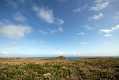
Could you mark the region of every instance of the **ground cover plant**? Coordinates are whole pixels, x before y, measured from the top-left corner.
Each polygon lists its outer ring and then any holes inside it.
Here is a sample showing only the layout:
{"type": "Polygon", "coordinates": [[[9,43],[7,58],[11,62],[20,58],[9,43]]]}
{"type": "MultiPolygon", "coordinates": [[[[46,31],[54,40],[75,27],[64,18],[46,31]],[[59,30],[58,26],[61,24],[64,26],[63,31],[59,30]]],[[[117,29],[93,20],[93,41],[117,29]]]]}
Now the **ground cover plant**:
{"type": "Polygon", "coordinates": [[[101,58],[90,59],[86,58],[88,59],[82,59],[74,61],[64,60],[32,60],[25,60],[23,63],[23,61],[18,59],[12,60],[7,60],[2,63],[4,61],[0,61],[0,80],[118,80],[119,78],[119,59],[117,58],[107,58],[109,59],[101,58]],[[20,62],[22,63],[19,63],[20,62]],[[38,63],[35,63],[36,62],[38,63]]]}

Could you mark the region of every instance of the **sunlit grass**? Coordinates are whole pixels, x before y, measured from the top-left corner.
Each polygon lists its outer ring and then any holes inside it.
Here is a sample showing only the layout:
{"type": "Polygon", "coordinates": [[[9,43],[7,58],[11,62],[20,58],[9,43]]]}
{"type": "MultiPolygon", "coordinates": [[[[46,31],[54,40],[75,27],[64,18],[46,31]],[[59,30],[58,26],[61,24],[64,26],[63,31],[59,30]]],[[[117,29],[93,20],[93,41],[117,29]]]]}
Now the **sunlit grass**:
{"type": "MultiPolygon", "coordinates": [[[[16,64],[14,63],[12,64],[10,60],[10,65],[8,60],[6,63],[0,63],[0,80],[118,80],[119,70],[119,63],[118,59],[82,59],[80,60],[75,61],[59,60],[45,60],[43,64],[43,61],[42,63],[40,62],[44,60],[34,60],[30,62],[26,63],[26,61],[23,62],[25,63],[16,64]],[[37,63],[34,63],[35,62],[37,63]]],[[[16,59],[15,62],[17,63],[17,60],[19,63],[19,60],[16,59]]]]}

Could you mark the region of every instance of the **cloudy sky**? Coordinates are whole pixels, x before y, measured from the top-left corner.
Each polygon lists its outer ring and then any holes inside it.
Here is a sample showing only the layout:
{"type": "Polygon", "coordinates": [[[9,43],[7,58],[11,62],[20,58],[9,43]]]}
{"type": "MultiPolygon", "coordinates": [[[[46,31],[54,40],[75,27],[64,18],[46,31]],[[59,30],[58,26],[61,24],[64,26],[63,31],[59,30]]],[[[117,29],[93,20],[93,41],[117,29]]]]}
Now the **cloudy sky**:
{"type": "Polygon", "coordinates": [[[118,6],[119,0],[0,0],[0,57],[31,57],[52,56],[57,56],[61,55],[68,56],[119,56],[119,4],[118,6]]]}

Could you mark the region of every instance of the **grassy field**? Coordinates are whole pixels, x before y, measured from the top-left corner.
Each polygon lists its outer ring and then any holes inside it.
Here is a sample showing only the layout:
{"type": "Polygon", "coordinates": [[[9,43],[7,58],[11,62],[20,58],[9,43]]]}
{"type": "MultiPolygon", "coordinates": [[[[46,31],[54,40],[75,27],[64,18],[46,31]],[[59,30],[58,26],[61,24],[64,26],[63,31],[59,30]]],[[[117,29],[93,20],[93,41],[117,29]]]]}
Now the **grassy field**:
{"type": "Polygon", "coordinates": [[[119,80],[119,58],[80,58],[80,60],[70,61],[71,60],[59,59],[44,60],[36,59],[2,59],[1,57],[0,62],[0,80],[119,80]]]}

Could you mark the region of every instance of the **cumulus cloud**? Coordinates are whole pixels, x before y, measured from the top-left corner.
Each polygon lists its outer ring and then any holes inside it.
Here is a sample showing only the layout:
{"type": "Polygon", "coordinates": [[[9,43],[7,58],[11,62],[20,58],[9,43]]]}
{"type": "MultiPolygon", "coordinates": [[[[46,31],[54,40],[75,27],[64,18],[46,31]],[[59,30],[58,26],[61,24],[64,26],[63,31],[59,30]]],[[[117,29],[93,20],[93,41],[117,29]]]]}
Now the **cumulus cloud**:
{"type": "Polygon", "coordinates": [[[119,24],[117,25],[110,27],[112,28],[106,29],[100,29],[99,31],[103,33],[104,33],[105,38],[106,37],[108,37],[112,36],[112,33],[117,30],[119,30],[119,24]]]}
{"type": "Polygon", "coordinates": [[[62,19],[55,17],[53,10],[48,8],[43,8],[45,7],[40,8],[37,6],[33,6],[33,9],[36,13],[38,17],[48,23],[53,24],[63,24],[64,22],[62,19]]]}
{"type": "Polygon", "coordinates": [[[110,4],[109,0],[95,0],[94,2],[94,6],[91,7],[91,10],[98,11],[105,9],[107,6],[108,8],[109,2],[110,4]]]}
{"type": "Polygon", "coordinates": [[[58,26],[56,29],[53,29],[48,31],[40,30],[39,32],[43,34],[52,34],[60,32],[61,32],[65,31],[63,29],[63,27],[59,27],[63,25],[61,24],[64,24],[64,20],[55,16],[53,10],[48,8],[41,7],[35,6],[33,6],[33,9],[36,13],[38,17],[39,18],[46,22],[50,24],[54,24],[58,26]]]}
{"type": "Polygon", "coordinates": [[[98,20],[104,17],[103,13],[99,13],[99,14],[92,16],[92,19],[97,20],[98,20]]]}
{"type": "Polygon", "coordinates": [[[10,24],[8,25],[1,25],[0,28],[0,35],[6,37],[10,38],[15,39],[21,38],[25,36],[25,34],[30,33],[32,29],[30,28],[32,27],[21,25],[10,24]]]}
{"type": "Polygon", "coordinates": [[[38,14],[39,17],[49,23],[54,23],[55,18],[52,10],[47,9],[43,8],[41,8],[38,14]]]}

